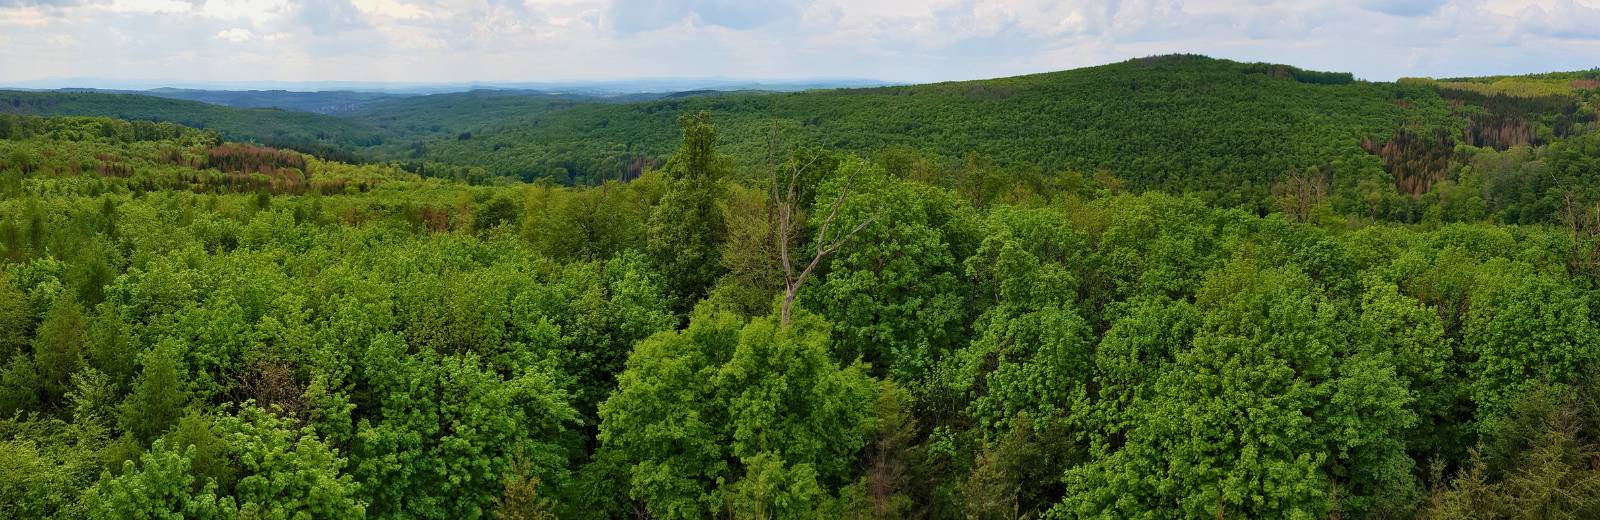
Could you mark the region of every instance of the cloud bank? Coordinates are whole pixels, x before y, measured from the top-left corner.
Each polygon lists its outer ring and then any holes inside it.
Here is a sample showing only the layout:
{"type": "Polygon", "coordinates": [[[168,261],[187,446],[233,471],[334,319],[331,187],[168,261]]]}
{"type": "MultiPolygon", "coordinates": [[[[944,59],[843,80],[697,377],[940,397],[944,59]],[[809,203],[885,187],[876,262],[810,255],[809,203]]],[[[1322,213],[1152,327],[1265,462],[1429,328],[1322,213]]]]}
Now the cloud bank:
{"type": "Polygon", "coordinates": [[[0,0],[0,83],[71,77],[215,81],[320,80],[439,82],[563,80],[709,76],[779,79],[843,77],[912,81],[982,78],[1063,69],[1161,53],[1186,52],[1350,72],[1374,80],[1410,75],[1450,76],[1583,69],[1600,66],[1600,0],[884,0],[0,0]]]}

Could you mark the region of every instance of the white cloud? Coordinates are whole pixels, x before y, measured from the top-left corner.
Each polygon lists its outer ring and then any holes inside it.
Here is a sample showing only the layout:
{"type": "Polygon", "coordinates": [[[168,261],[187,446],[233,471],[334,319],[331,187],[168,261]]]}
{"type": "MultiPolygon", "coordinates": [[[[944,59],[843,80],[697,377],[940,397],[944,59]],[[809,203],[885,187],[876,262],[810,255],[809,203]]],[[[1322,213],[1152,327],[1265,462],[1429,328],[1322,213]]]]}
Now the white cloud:
{"type": "Polygon", "coordinates": [[[229,41],[235,43],[241,43],[253,39],[254,35],[250,30],[242,28],[233,28],[220,31],[216,34],[217,38],[229,41]]]}
{"type": "Polygon", "coordinates": [[[43,27],[49,25],[52,21],[53,17],[43,9],[36,7],[23,6],[19,7],[8,7],[0,3],[0,27],[8,26],[27,27],[43,27]]]}
{"type": "Polygon", "coordinates": [[[1353,72],[1374,80],[1414,74],[1441,76],[1584,68],[1600,65],[1600,0],[800,0],[0,0],[0,82],[56,76],[174,77],[199,80],[306,79],[393,80],[539,80],[654,76],[861,77],[914,81],[1000,76],[1096,64],[1157,53],[1190,52],[1353,72]],[[217,40],[248,45],[212,45],[217,40]],[[65,45],[46,45],[52,36],[65,45]]]}
{"type": "Polygon", "coordinates": [[[1571,0],[1561,0],[1545,5],[1529,5],[1518,13],[1518,20],[1522,25],[1525,32],[1563,39],[1588,40],[1600,41],[1600,6],[1585,5],[1571,0]]]}
{"type": "Polygon", "coordinates": [[[366,15],[388,19],[401,20],[432,18],[428,11],[416,5],[410,4],[397,0],[351,0],[353,4],[366,15]]]}
{"type": "MultiPolygon", "coordinates": [[[[199,11],[204,17],[225,20],[247,20],[253,23],[261,24],[285,17],[288,13],[299,8],[299,2],[293,2],[289,0],[205,0],[203,4],[199,4],[199,11]]],[[[314,4],[324,0],[308,0],[314,4]]]]}
{"type": "Polygon", "coordinates": [[[187,1],[177,0],[113,0],[107,7],[110,11],[117,12],[144,13],[185,13],[191,11],[195,5],[187,1]]]}

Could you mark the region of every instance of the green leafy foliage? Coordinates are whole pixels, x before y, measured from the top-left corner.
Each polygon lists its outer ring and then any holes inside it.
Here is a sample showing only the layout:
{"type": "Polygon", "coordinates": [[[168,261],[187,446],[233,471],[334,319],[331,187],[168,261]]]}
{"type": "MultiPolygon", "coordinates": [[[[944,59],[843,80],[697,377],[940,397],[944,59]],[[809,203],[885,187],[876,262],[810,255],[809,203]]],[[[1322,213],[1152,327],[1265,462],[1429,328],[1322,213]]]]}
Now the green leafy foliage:
{"type": "MultiPolygon", "coordinates": [[[[166,123],[78,117],[0,117],[0,516],[79,518],[754,518],[1593,517],[1600,499],[1594,446],[1600,445],[1594,294],[1600,267],[1590,179],[1597,161],[1587,92],[1509,100],[1426,84],[1383,84],[1277,66],[1170,56],[1026,78],[881,89],[687,98],[603,105],[482,94],[455,114],[423,98],[379,101],[393,109],[349,116],[411,140],[354,145],[413,163],[350,165],[166,123]],[[778,207],[791,200],[790,265],[817,260],[786,321],[778,207]],[[583,184],[588,188],[492,181],[489,172],[583,184]],[[496,111],[534,105],[528,121],[498,121],[496,111]],[[770,191],[793,176],[794,198],[770,191]]],[[[318,131],[316,142],[345,142],[340,125],[316,118],[281,135],[318,131]]],[[[57,107],[94,112],[91,96],[57,107]]],[[[243,129],[285,124],[266,114],[243,129]]]]}
{"type": "Polygon", "coordinates": [[[683,120],[684,145],[667,165],[670,182],[660,202],[651,214],[646,251],[665,278],[676,309],[680,312],[686,311],[705,294],[720,275],[721,265],[716,256],[727,233],[722,213],[717,201],[720,197],[725,174],[715,151],[716,134],[706,114],[700,114],[683,120]]]}
{"type": "Polygon", "coordinates": [[[656,517],[695,518],[720,512],[759,517],[791,517],[834,508],[838,490],[851,483],[851,462],[864,444],[871,418],[856,404],[866,402],[876,389],[860,364],[840,368],[829,355],[826,324],[812,317],[784,329],[766,317],[746,322],[731,314],[697,314],[685,331],[659,334],[639,344],[619,380],[617,392],[601,407],[601,452],[614,452],[621,462],[617,468],[631,498],[656,517]]]}

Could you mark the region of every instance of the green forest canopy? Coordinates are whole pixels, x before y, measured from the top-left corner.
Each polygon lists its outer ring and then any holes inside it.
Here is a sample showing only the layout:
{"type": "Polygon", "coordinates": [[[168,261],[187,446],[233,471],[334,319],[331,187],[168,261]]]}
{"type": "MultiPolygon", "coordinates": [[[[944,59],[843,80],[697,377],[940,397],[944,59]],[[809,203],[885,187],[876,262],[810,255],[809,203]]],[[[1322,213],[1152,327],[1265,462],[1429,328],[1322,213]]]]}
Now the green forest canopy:
{"type": "MultiPolygon", "coordinates": [[[[779,125],[770,171],[766,159],[773,115],[824,99],[928,97],[960,114],[975,85],[1016,88],[988,106],[1058,99],[1029,89],[1088,90],[1052,75],[888,90],[705,98],[630,105],[553,107],[547,118],[584,117],[670,106],[698,117],[641,114],[613,125],[674,125],[671,149],[631,178],[589,186],[463,182],[380,162],[352,164],[230,139],[229,130],[110,118],[0,115],[0,517],[655,518],[1191,518],[1593,517],[1600,514],[1600,388],[1593,377],[1599,361],[1600,147],[1589,91],[1575,90],[1558,106],[1543,98],[1356,82],[1348,77],[1236,63],[1227,80],[1241,110],[1279,113],[1285,122],[1330,121],[1299,102],[1337,106],[1367,90],[1409,93],[1339,124],[1264,126],[1254,149],[1196,147],[1165,156],[1118,155],[1163,141],[1167,126],[1218,121],[1218,114],[1111,124],[1086,120],[1016,136],[1037,119],[958,121],[993,131],[890,143],[925,128],[913,101],[902,104],[910,134],[859,129],[858,141],[818,137],[844,123],[779,125]],[[1130,132],[1063,160],[1111,166],[1031,173],[1009,161],[1004,143],[1050,142],[1078,123],[1130,132]],[[815,276],[799,285],[792,321],[778,314],[786,260],[802,268],[816,256],[815,276]],[[1221,177],[1166,177],[1205,164],[1231,165],[1209,173],[1259,181],[1257,192],[1225,190],[1221,177]],[[1234,160],[1271,149],[1303,151],[1285,171],[1234,160]],[[795,198],[772,198],[768,174],[795,182],[795,198]],[[1246,85],[1274,85],[1305,97],[1278,101],[1246,85]],[[1373,134],[1342,132],[1356,124],[1370,115],[1373,134]]],[[[1089,68],[1110,77],[1217,65],[1193,57],[1089,68]]],[[[1214,132],[1184,139],[1228,144],[1214,132]]]]}

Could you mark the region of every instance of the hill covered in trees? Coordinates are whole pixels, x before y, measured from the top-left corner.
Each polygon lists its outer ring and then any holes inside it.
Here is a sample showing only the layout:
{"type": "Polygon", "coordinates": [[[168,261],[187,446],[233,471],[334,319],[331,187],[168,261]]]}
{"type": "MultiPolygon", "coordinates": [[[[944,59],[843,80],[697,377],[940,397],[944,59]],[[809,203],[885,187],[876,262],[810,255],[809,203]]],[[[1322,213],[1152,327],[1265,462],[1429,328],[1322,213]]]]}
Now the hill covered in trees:
{"type": "MultiPolygon", "coordinates": [[[[1363,136],[1383,140],[1407,125],[1430,128],[1448,126],[1445,103],[1432,88],[1358,82],[1345,75],[1309,72],[1284,66],[1239,63],[1191,56],[1170,56],[1056,73],[1002,79],[899,87],[827,90],[785,94],[755,93],[673,98],[635,103],[597,102],[580,98],[472,93],[389,100],[349,115],[350,127],[319,118],[297,122],[302,127],[317,128],[314,143],[374,149],[368,159],[426,161],[483,167],[492,175],[586,184],[638,173],[626,170],[637,156],[659,161],[673,149],[677,116],[700,111],[712,112],[729,132],[728,148],[743,165],[759,164],[768,128],[776,124],[794,140],[874,155],[896,147],[912,147],[952,161],[974,152],[1002,165],[1035,167],[1046,172],[1107,170],[1139,187],[1233,188],[1241,182],[1262,184],[1287,170],[1362,156],[1356,145],[1363,136]]],[[[127,99],[109,99],[95,106],[91,98],[67,97],[52,104],[34,97],[22,113],[113,116],[172,121],[219,129],[231,137],[266,142],[273,134],[213,115],[185,115],[194,105],[164,105],[130,111],[127,99]]]]}
{"type": "Polygon", "coordinates": [[[123,119],[173,123],[194,128],[213,130],[230,140],[291,148],[329,158],[355,160],[363,148],[381,144],[382,136],[363,125],[321,114],[265,108],[251,109],[230,107],[200,102],[142,95],[81,92],[42,92],[0,91],[0,112],[21,115],[80,116],[99,116],[123,119]]]}
{"type": "Polygon", "coordinates": [[[1338,160],[1356,162],[1365,155],[1358,146],[1362,137],[1387,139],[1399,129],[1449,127],[1447,106],[1434,89],[1360,82],[1334,75],[1319,76],[1287,67],[1244,64],[1198,57],[1172,56],[1048,74],[990,80],[896,87],[668,100],[626,105],[585,105],[548,113],[533,122],[473,133],[473,139],[423,142],[422,157],[481,164],[493,173],[576,181],[606,178],[618,155],[641,154],[657,158],[671,150],[676,117],[701,110],[713,114],[729,131],[728,150],[746,164],[760,163],[769,129],[776,124],[791,140],[868,154],[903,148],[927,152],[930,160],[957,161],[972,153],[1000,165],[1056,171],[1109,172],[1138,188],[1234,190],[1249,182],[1261,187],[1288,171],[1338,160]],[[560,161],[545,171],[533,170],[540,160],[560,161]]]}
{"type": "Polygon", "coordinates": [[[1594,120],[1595,72],[1576,72],[1509,78],[1408,79],[1395,83],[1363,82],[1344,74],[1180,55],[1148,58],[1097,67],[1011,78],[921,85],[779,93],[692,93],[649,100],[495,91],[389,98],[332,118],[82,94],[12,94],[10,111],[35,114],[96,115],[166,121],[219,130],[227,138],[296,149],[344,160],[398,162],[423,175],[474,178],[550,179],[569,186],[630,178],[663,161],[675,146],[677,118],[695,112],[711,113],[725,130],[723,145],[735,162],[736,175],[758,175],[773,131],[790,141],[894,160],[897,167],[924,170],[993,169],[1008,177],[1051,176],[1063,172],[1114,177],[1127,189],[1194,193],[1211,202],[1266,208],[1275,186],[1295,177],[1318,177],[1352,190],[1363,184],[1392,184],[1411,195],[1423,195],[1465,161],[1456,155],[1455,142],[1496,150],[1547,144],[1594,120]]]}

